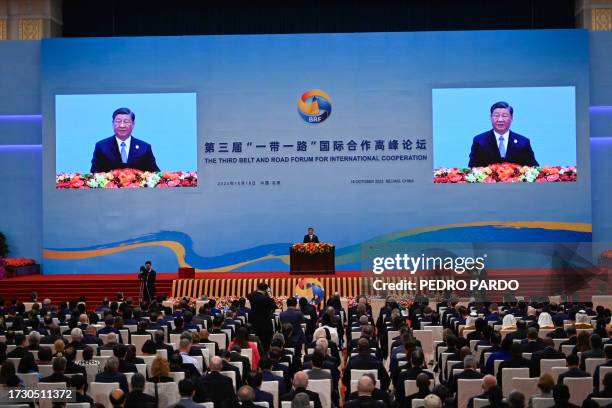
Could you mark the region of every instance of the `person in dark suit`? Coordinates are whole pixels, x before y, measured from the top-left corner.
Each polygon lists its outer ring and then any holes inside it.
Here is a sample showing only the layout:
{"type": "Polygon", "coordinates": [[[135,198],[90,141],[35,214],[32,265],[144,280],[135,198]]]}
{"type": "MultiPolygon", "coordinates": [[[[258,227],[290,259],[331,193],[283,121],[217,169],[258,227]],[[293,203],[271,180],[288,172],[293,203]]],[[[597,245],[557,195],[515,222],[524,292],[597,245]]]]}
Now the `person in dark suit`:
{"type": "Polygon", "coordinates": [[[470,398],[467,405],[467,408],[474,408],[474,399],[484,399],[489,400],[489,395],[488,390],[497,385],[496,378],[491,374],[483,376],[481,388],[482,386],[483,393],[476,396],[470,398]]]}
{"type": "Polygon", "coordinates": [[[148,304],[155,298],[155,293],[156,271],[152,269],[152,265],[151,261],[146,261],[144,266],[140,268],[140,271],[137,278],[141,281],[140,292],[141,302],[148,304]]]}
{"type": "Polygon", "coordinates": [[[310,226],[307,230],[307,234],[304,236],[303,243],[318,243],[320,242],[318,238],[314,233],[314,229],[311,227],[310,226]]]}
{"type": "Polygon", "coordinates": [[[262,373],[262,377],[263,381],[277,381],[279,385],[279,391],[278,396],[282,395],[286,393],[286,388],[284,378],[276,375],[272,373],[272,367],[273,363],[271,359],[265,358],[261,358],[259,365],[262,373]]]}
{"type": "Polygon", "coordinates": [[[510,359],[505,360],[500,363],[498,368],[497,375],[497,382],[500,387],[503,387],[502,380],[502,370],[505,368],[530,368],[530,361],[522,357],[522,346],[518,343],[513,343],[511,347],[511,355],[510,359]]]}
{"type": "Polygon", "coordinates": [[[435,379],[433,373],[424,370],[424,354],[419,350],[414,350],[410,356],[410,365],[406,365],[407,369],[403,371],[399,374],[395,383],[395,389],[396,399],[400,405],[403,403],[405,396],[405,380],[416,380],[419,374],[425,374],[431,380],[435,379]]]}
{"type": "Polygon", "coordinates": [[[586,351],[582,352],[580,359],[580,366],[581,370],[586,370],[586,366],[585,363],[587,358],[604,358],[604,352],[602,346],[602,338],[597,334],[591,334],[590,340],[591,350],[586,351]]]}
{"type": "Polygon", "coordinates": [[[157,407],[157,402],[155,397],[144,393],[145,382],[145,378],[141,373],[137,373],[132,376],[130,383],[132,390],[127,396],[124,407],[127,408],[153,408],[157,407]]]}
{"type": "Polygon", "coordinates": [[[132,136],[132,131],[135,125],[135,115],[129,108],[119,108],[112,113],[114,135],[99,141],[96,143],[91,162],[91,173],[106,172],[117,169],[128,168],[136,169],[144,171],[156,172],[160,171],[153,153],[151,145],[143,141],[132,136]]]}
{"type": "Polygon", "coordinates": [[[537,329],[533,327],[529,327],[527,334],[527,339],[523,339],[520,344],[521,344],[523,352],[528,353],[534,353],[543,350],[545,347],[543,340],[539,338],[537,329]]]}
{"type": "Polygon", "coordinates": [[[477,362],[476,357],[471,355],[467,355],[464,359],[463,363],[464,367],[464,371],[455,375],[453,375],[450,381],[449,387],[452,393],[456,393],[458,390],[458,381],[462,379],[483,379],[484,375],[476,370],[477,362]]]}
{"type": "Polygon", "coordinates": [[[308,377],[306,373],[302,371],[299,371],[295,373],[293,380],[293,389],[287,393],[281,396],[281,401],[292,401],[296,394],[302,393],[306,393],[309,397],[310,401],[314,403],[314,408],[323,408],[318,394],[312,391],[306,389],[308,385],[308,377]]]}
{"type": "Polygon", "coordinates": [[[223,366],[222,359],[216,356],[211,359],[210,366],[210,372],[197,380],[196,385],[196,391],[193,400],[198,403],[212,401],[216,408],[228,408],[233,407],[236,399],[236,395],[234,387],[230,378],[223,376],[220,372],[223,366]]]}
{"type": "Polygon", "coordinates": [[[86,376],[80,375],[74,375],[70,377],[70,387],[75,388],[75,403],[88,403],[93,407],[94,401],[90,396],[86,394],[86,376]]]}
{"type": "Polygon", "coordinates": [[[557,384],[563,384],[564,378],[576,378],[591,377],[591,375],[580,369],[579,364],[579,357],[575,354],[570,354],[566,359],[568,371],[560,374],[558,378],[557,384]]]}
{"type": "Polygon", "coordinates": [[[513,119],[513,108],[506,102],[497,102],[490,107],[490,117],[493,129],[478,135],[473,138],[468,167],[484,167],[494,163],[501,163],[505,162],[512,163],[524,166],[538,166],[535,156],[528,138],[517,133],[510,131],[510,127],[513,119]]]}
{"type": "Polygon", "coordinates": [[[530,362],[531,366],[530,371],[530,377],[540,377],[540,364],[541,360],[546,359],[565,359],[566,357],[563,353],[558,351],[554,349],[554,342],[552,338],[544,338],[544,344],[545,348],[542,350],[533,353],[530,362]]]}
{"type": "Polygon", "coordinates": [[[387,390],[390,384],[390,376],[380,360],[370,355],[370,349],[368,340],[364,338],[359,339],[357,349],[358,355],[350,358],[343,375],[343,384],[348,388],[350,387],[351,377],[351,369],[376,369],[378,373],[378,378],[381,382],[381,389],[387,390]]]}
{"type": "Polygon", "coordinates": [[[290,338],[288,339],[292,348],[295,348],[299,358],[300,351],[306,342],[306,337],[301,325],[304,321],[304,315],[297,307],[297,300],[293,297],[289,297],[286,302],[287,306],[287,310],[280,313],[280,320],[282,324],[291,324],[293,329],[290,338]]]}
{"type": "Polygon", "coordinates": [[[264,350],[268,350],[270,345],[271,340],[273,333],[273,328],[271,319],[271,315],[276,308],[276,304],[272,298],[267,284],[263,282],[260,282],[257,287],[256,291],[246,296],[251,303],[251,313],[249,316],[249,321],[253,326],[255,330],[255,333],[260,340],[264,350]]]}
{"type": "Polygon", "coordinates": [[[268,402],[268,407],[273,407],[273,396],[271,393],[264,391],[260,389],[263,381],[262,374],[260,373],[250,373],[245,376],[246,383],[253,388],[254,394],[254,402],[268,402]]]}
{"type": "Polygon", "coordinates": [[[26,335],[19,333],[14,336],[15,341],[14,343],[17,347],[10,352],[6,354],[6,358],[22,358],[26,354],[31,353],[26,346],[26,335]]]}
{"type": "MultiPolygon", "coordinates": [[[[373,397],[373,392],[375,388],[375,384],[370,377],[365,375],[358,379],[357,390],[358,397],[352,400],[345,404],[345,408],[383,408],[388,405],[385,405],[384,403],[377,400],[373,397]]],[[[429,383],[429,379],[425,378],[425,382],[429,383]]],[[[429,390],[427,384],[427,392],[429,390]]],[[[409,397],[413,397],[412,395],[409,397]]]]}
{"type": "Polygon", "coordinates": [[[593,375],[594,383],[594,389],[598,389],[600,382],[600,367],[612,367],[612,347],[606,347],[605,350],[606,362],[597,366],[594,373],[590,373],[593,375]]]}
{"type": "Polygon", "coordinates": [[[99,373],[95,376],[95,382],[109,383],[113,383],[115,382],[119,383],[120,387],[126,395],[129,391],[127,380],[125,374],[118,372],[119,364],[119,360],[115,357],[110,357],[106,362],[103,372],[99,373]]]}
{"type": "Polygon", "coordinates": [[[67,361],[64,357],[55,357],[52,364],[53,373],[46,377],[41,378],[39,382],[48,383],[65,383],[67,387],[71,378],[64,375],[65,370],[67,361]]]}

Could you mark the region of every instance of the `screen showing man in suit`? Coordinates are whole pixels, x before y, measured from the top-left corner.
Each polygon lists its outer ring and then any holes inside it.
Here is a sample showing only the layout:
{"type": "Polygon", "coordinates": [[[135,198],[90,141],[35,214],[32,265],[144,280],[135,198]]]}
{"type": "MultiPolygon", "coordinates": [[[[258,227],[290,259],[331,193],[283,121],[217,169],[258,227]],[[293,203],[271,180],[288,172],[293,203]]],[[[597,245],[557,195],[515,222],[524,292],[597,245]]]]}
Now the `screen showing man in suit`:
{"type": "Polygon", "coordinates": [[[490,109],[490,116],[492,129],[478,135],[473,138],[468,167],[485,167],[495,163],[502,163],[506,162],[526,166],[539,166],[531,146],[529,138],[509,130],[513,120],[514,109],[509,103],[502,101],[493,104],[490,109]]]}
{"type": "Polygon", "coordinates": [[[144,171],[155,172],[159,171],[151,145],[143,141],[132,136],[132,132],[135,126],[135,114],[128,107],[122,107],[115,110],[112,115],[112,124],[114,132],[113,136],[101,140],[96,143],[91,163],[91,173],[106,172],[117,169],[126,168],[131,168],[144,171]]]}
{"type": "Polygon", "coordinates": [[[197,106],[195,93],[159,93],[135,94],[98,94],[56,95],[55,103],[56,161],[56,189],[88,189],[197,187],[197,106]],[[75,118],[79,119],[80,126],[75,126],[75,118]]]}
{"type": "Polygon", "coordinates": [[[577,126],[583,126],[576,121],[576,88],[571,86],[547,86],[543,87],[440,88],[432,90],[433,171],[434,184],[491,183],[577,182],[577,126]]]}

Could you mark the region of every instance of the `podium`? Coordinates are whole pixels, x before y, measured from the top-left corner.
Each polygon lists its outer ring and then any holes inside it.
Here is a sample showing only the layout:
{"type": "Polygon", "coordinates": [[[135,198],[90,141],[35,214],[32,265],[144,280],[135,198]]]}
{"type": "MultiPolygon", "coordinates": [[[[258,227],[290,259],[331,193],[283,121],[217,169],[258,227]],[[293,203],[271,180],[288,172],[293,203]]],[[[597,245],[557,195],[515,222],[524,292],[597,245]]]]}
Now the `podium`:
{"type": "Polygon", "coordinates": [[[289,248],[290,254],[290,275],[323,275],[335,273],[335,246],[323,243],[320,244],[308,243],[306,244],[294,244],[289,248]]]}

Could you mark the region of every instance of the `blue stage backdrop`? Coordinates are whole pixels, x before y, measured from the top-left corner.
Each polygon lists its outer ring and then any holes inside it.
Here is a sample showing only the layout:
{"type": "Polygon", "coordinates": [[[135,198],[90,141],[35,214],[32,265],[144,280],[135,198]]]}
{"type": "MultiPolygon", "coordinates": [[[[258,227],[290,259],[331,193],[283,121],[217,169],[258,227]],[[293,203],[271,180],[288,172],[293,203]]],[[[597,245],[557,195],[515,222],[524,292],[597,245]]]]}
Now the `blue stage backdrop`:
{"type": "MultiPolygon", "coordinates": [[[[132,273],[148,258],[158,271],[174,271],[181,265],[204,271],[288,271],[288,245],[301,239],[309,225],[322,240],[336,245],[337,270],[361,270],[363,248],[406,242],[583,242],[591,240],[590,173],[588,128],[589,76],[587,31],[576,30],[342,34],[72,39],[47,39],[42,44],[43,106],[44,273],[132,273]],[[490,128],[488,108],[499,97],[517,108],[511,129],[528,137],[541,166],[576,166],[577,180],[568,182],[550,182],[564,175],[518,183],[433,184],[433,167],[466,166],[473,136],[490,128]],[[56,189],[56,171],[87,173],[95,142],[112,134],[110,105],[101,110],[99,95],[112,95],[112,102],[137,103],[135,137],[150,143],[157,160],[172,164],[161,171],[198,171],[196,188],[172,188],[186,180],[159,173],[140,181],[122,173],[111,185],[99,178],[80,184],[78,177],[95,177],[87,174],[75,175],[73,188],[56,189]],[[164,99],[163,95],[194,95],[195,102],[164,99]],[[477,96],[477,89],[497,89],[505,92],[477,96]],[[107,188],[121,182],[145,188],[107,188]],[[189,134],[193,128],[198,137],[194,140],[189,134]]],[[[525,267],[543,267],[542,259],[534,259],[525,267]]]]}

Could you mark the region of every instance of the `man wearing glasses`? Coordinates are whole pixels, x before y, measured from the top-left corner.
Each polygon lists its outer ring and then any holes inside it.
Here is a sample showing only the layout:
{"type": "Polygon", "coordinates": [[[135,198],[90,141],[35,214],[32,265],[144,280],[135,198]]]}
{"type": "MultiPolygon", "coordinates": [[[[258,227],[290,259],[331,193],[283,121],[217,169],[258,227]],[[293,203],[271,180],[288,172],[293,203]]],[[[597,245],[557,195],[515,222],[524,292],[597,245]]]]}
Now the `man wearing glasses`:
{"type": "Polygon", "coordinates": [[[531,147],[529,139],[510,130],[510,126],[513,119],[513,108],[506,102],[497,102],[491,106],[490,110],[491,116],[492,129],[474,137],[468,167],[484,167],[494,163],[510,163],[529,166],[538,166],[534,153],[531,147]]]}
{"type": "Polygon", "coordinates": [[[110,137],[97,142],[95,148],[93,155],[91,169],[91,173],[106,172],[116,169],[128,168],[146,171],[155,172],[159,171],[151,145],[132,136],[132,131],[135,125],[135,115],[130,109],[123,107],[114,111],[112,116],[113,122],[114,135],[110,137]]]}

